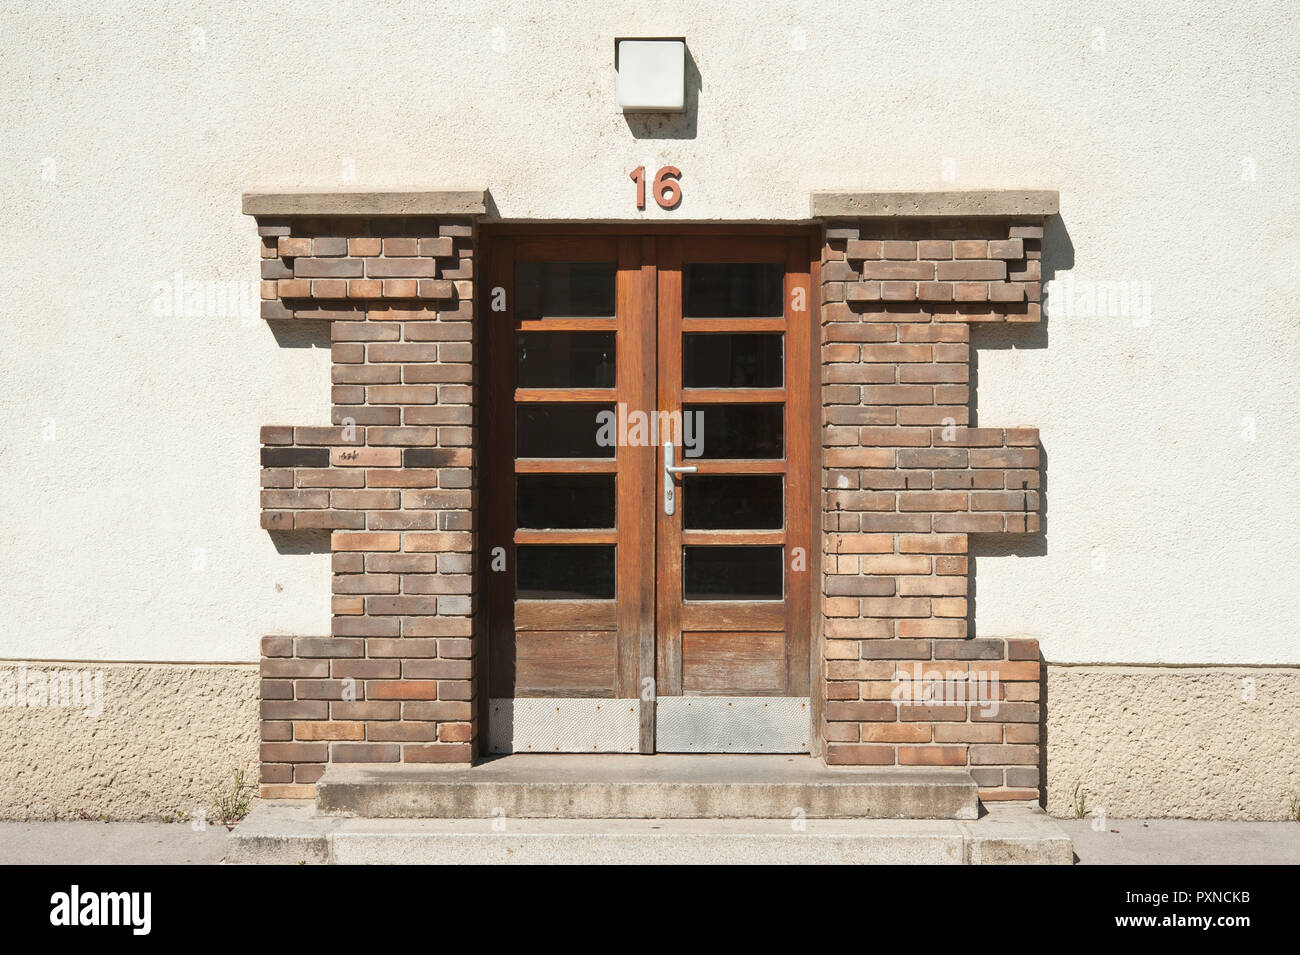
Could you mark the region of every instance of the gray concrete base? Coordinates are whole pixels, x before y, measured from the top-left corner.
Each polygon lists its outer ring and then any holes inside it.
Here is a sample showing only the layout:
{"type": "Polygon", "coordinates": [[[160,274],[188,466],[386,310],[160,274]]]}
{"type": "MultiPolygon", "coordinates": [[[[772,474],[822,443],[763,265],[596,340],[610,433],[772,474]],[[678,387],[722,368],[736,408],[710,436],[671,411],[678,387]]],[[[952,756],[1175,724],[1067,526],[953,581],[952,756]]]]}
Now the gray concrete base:
{"type": "Polygon", "coordinates": [[[903,819],[975,819],[978,814],[977,788],[965,769],[896,768],[878,769],[828,767],[808,755],[653,755],[517,754],[490,759],[474,766],[418,766],[330,765],[317,785],[316,803],[321,815],[426,819],[524,818],[621,819],[903,819]]]}
{"type": "Polygon", "coordinates": [[[1074,858],[1070,840],[1056,823],[1035,806],[998,806],[979,820],[751,819],[366,819],[318,815],[313,805],[305,802],[263,802],[229,835],[227,863],[300,864],[813,864],[1070,864],[1074,858]]]}
{"type": "Polygon", "coordinates": [[[1295,822],[1257,822],[1151,819],[1108,819],[1104,821],[1089,818],[1081,820],[1060,820],[1060,827],[1072,838],[1080,864],[1139,865],[1300,865],[1300,825],[1295,822]]]}
{"type": "Polygon", "coordinates": [[[228,847],[227,827],[213,823],[199,828],[191,821],[169,823],[153,822],[110,823],[82,821],[0,822],[0,865],[49,865],[72,866],[97,865],[211,865],[221,861],[228,847]]]}

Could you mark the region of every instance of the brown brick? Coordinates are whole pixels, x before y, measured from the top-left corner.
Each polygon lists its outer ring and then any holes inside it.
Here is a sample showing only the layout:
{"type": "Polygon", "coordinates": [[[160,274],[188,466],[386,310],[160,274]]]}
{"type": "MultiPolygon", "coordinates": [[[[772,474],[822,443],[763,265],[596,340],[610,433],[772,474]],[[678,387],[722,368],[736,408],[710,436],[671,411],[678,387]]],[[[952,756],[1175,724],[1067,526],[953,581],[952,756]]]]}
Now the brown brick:
{"type": "Polygon", "coordinates": [[[880,261],[876,262],[864,262],[861,274],[864,280],[890,280],[929,281],[935,278],[935,266],[933,262],[919,261],[880,261]]]}
{"type": "MultiPolygon", "coordinates": [[[[845,245],[845,257],[850,260],[877,259],[882,258],[882,243],[878,240],[866,240],[850,239],[845,245]]],[[[825,279],[825,269],[822,275],[825,279]]]]}
{"type": "Polygon", "coordinates": [[[965,746],[899,746],[898,751],[898,765],[918,765],[965,766],[967,753],[965,746]]]}
{"type": "Polygon", "coordinates": [[[298,741],[309,741],[360,740],[364,739],[364,724],[357,722],[306,721],[293,724],[295,737],[298,741]]]}
{"type": "Polygon", "coordinates": [[[1003,742],[1003,728],[1001,724],[985,723],[941,723],[933,725],[935,742],[948,743],[965,743],[994,744],[1003,742]]]}
{"type": "Polygon", "coordinates": [[[398,762],[400,758],[400,746],[389,743],[359,743],[337,742],[330,744],[330,761],[342,763],[375,763],[398,762]]]}
{"type": "Polygon", "coordinates": [[[418,251],[418,242],[416,238],[396,237],[383,239],[383,252],[384,256],[405,257],[417,256],[418,251]]]}
{"type": "Polygon", "coordinates": [[[288,657],[293,655],[293,638],[288,636],[264,636],[261,640],[261,652],[264,657],[288,657]]]}
{"type": "Polygon", "coordinates": [[[897,707],[891,702],[837,702],[826,702],[824,713],[827,721],[882,722],[895,722],[897,715],[897,707]]]}
{"type": "Polygon", "coordinates": [[[310,256],[312,252],[312,240],[308,238],[281,236],[278,240],[278,255],[287,258],[293,258],[301,256],[310,256]]]}
{"type": "Polygon", "coordinates": [[[378,700],[417,700],[421,699],[432,700],[438,698],[438,685],[435,681],[423,680],[392,680],[388,681],[374,681],[366,685],[366,698],[378,700]]]}
{"type": "Polygon", "coordinates": [[[963,638],[967,632],[967,620],[958,618],[946,618],[942,619],[900,619],[897,624],[898,637],[915,638],[963,638]]]}
{"type": "MultiPolygon", "coordinates": [[[[909,660],[922,661],[929,660],[931,655],[930,645],[927,640],[911,640],[893,639],[864,641],[861,645],[861,654],[864,659],[889,660],[909,660]]],[[[888,601],[881,600],[875,602],[884,603],[888,601]]],[[[890,616],[897,615],[891,612],[890,616]]],[[[900,603],[905,601],[894,601],[900,603]]]]}
{"type": "Polygon", "coordinates": [[[893,765],[895,761],[893,746],[875,745],[832,744],[827,747],[826,760],[829,765],[893,765]]]}
{"type": "Polygon", "coordinates": [[[268,763],[320,762],[327,758],[328,750],[326,745],[322,743],[278,743],[263,743],[260,748],[261,760],[268,763]]]}
{"type": "Polygon", "coordinates": [[[1040,656],[1039,643],[1036,639],[1009,639],[1007,643],[1007,659],[1015,661],[1026,660],[1038,661],[1040,656]]]}
{"type": "MultiPolygon", "coordinates": [[[[929,724],[914,723],[910,724],[888,723],[861,724],[858,739],[865,743],[925,743],[931,741],[931,728],[929,724]]],[[[834,726],[846,725],[851,726],[856,724],[828,724],[834,726]]]]}
{"type": "Polygon", "coordinates": [[[409,744],[402,747],[402,761],[410,763],[469,763],[472,757],[472,750],[468,743],[435,743],[433,744],[409,744]]]}
{"type": "MultiPolygon", "coordinates": [[[[940,281],[963,282],[1001,282],[1007,279],[1007,267],[1005,261],[964,260],[964,261],[940,262],[936,264],[936,279],[940,281]]],[[[962,297],[957,293],[956,298],[962,297]]]]}
{"type": "Polygon", "coordinates": [[[898,503],[900,511],[956,511],[965,510],[968,505],[968,494],[957,491],[907,491],[899,495],[898,503]]]}
{"type": "Polygon", "coordinates": [[[969,758],[972,765],[1036,765],[1038,761],[1038,747],[1034,745],[974,745],[970,747],[969,758]]]}
{"type": "Polygon", "coordinates": [[[332,538],[332,547],[336,551],[392,552],[401,549],[401,534],[386,532],[336,532],[332,538]]]}
{"type": "Polygon", "coordinates": [[[423,238],[418,240],[418,254],[422,256],[441,257],[451,257],[454,253],[454,240],[449,237],[423,238]]]}

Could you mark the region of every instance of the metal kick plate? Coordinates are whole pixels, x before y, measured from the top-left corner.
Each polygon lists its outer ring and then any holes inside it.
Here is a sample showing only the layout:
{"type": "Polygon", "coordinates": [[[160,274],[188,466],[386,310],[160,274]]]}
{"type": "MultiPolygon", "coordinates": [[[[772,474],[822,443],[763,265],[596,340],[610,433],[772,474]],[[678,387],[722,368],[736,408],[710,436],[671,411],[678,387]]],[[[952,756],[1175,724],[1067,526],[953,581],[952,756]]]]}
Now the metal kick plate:
{"type": "Polygon", "coordinates": [[[752,753],[808,753],[811,734],[811,711],[809,698],[772,697],[724,697],[682,696],[678,697],[659,697],[656,704],[655,747],[658,752],[752,753]]]}
{"type": "Polygon", "coordinates": [[[639,750],[640,699],[629,698],[497,698],[489,700],[489,750],[494,753],[543,752],[604,752],[635,753],[639,750]]]}

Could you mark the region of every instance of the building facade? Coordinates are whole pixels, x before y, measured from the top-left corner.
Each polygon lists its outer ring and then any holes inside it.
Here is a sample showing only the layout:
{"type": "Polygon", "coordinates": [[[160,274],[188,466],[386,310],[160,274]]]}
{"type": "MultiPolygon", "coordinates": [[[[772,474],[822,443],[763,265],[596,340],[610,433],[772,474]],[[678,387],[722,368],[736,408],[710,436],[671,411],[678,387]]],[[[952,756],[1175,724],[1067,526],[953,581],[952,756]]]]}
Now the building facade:
{"type": "Polygon", "coordinates": [[[213,6],[133,24],[96,20],[65,38],[58,9],[6,15],[32,49],[7,57],[8,294],[16,337],[4,378],[10,508],[2,551],[9,618],[0,649],[7,817],[168,815],[202,808],[237,768],[256,774],[263,797],[307,798],[330,763],[469,763],[495,752],[790,752],[837,765],[964,767],[986,801],[1040,799],[1050,812],[1281,819],[1299,793],[1300,667],[1282,609],[1300,574],[1289,540],[1300,512],[1286,488],[1297,411],[1292,160],[1298,125],[1285,31],[1256,30],[1288,10],[1254,3],[1229,22],[1150,11],[1081,12],[1072,7],[935,9],[898,4],[619,13],[507,2],[435,12],[400,4],[301,15],[213,6]],[[681,38],[681,108],[627,109],[634,60],[619,57],[619,38],[681,38]]]}

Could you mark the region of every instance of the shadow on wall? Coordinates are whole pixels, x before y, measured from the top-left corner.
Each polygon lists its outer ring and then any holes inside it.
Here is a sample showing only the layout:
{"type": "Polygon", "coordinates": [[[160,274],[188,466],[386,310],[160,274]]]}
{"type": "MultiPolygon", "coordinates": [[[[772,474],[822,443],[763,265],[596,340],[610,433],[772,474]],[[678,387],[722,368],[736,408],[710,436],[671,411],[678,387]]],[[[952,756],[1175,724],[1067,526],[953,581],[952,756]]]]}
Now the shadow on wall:
{"type": "MultiPolygon", "coordinates": [[[[1030,534],[971,534],[968,538],[968,635],[978,637],[976,626],[979,582],[978,563],[981,557],[1034,557],[1046,555],[1048,546],[1049,512],[1049,454],[1040,441],[1039,490],[1040,531],[1030,534]]],[[[1033,327],[999,322],[972,326],[970,362],[970,426],[978,427],[979,356],[981,349],[1039,349],[1048,347],[1049,318],[1045,295],[1041,321],[1033,327]]],[[[1042,245],[1041,279],[1044,290],[1060,271],[1074,268],[1075,250],[1063,220],[1058,213],[1045,223],[1042,245]]],[[[1040,651],[1039,701],[1039,751],[1040,805],[1047,806],[1047,714],[1048,710],[1046,665],[1040,651]]],[[[1034,422],[1007,421],[989,424],[1004,427],[1033,426],[1034,422]]]]}
{"type": "Polygon", "coordinates": [[[287,348],[312,348],[331,349],[331,323],[322,321],[269,320],[265,322],[279,346],[287,348]]]}
{"type": "Polygon", "coordinates": [[[318,553],[331,553],[331,531],[327,529],[309,529],[305,530],[285,531],[267,530],[278,554],[285,555],[298,555],[318,553]]]}
{"type": "Polygon", "coordinates": [[[637,139],[694,139],[697,135],[697,123],[699,96],[702,89],[702,79],[688,44],[685,50],[685,109],[682,113],[638,112],[622,114],[633,137],[637,139]]]}

